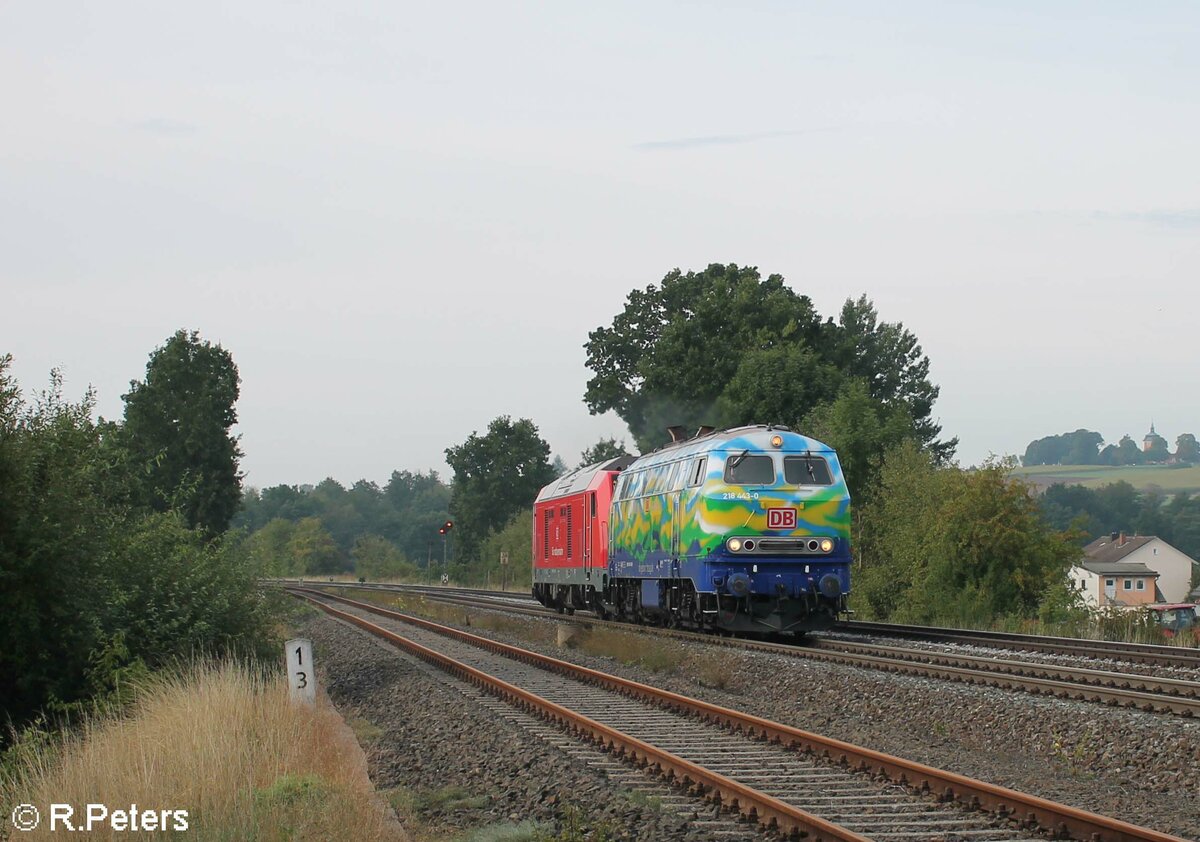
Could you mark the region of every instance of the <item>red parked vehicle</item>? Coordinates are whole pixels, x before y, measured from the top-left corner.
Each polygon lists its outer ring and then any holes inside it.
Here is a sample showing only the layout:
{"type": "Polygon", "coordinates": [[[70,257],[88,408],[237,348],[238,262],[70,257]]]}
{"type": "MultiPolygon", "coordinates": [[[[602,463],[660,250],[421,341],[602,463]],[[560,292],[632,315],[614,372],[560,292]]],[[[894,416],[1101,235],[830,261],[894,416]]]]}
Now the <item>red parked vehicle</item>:
{"type": "Polygon", "coordinates": [[[1180,603],[1168,604],[1164,603],[1145,606],[1150,619],[1160,627],[1165,637],[1171,639],[1181,634],[1193,637],[1196,641],[1200,643],[1200,617],[1198,617],[1198,605],[1187,603],[1180,603]]]}

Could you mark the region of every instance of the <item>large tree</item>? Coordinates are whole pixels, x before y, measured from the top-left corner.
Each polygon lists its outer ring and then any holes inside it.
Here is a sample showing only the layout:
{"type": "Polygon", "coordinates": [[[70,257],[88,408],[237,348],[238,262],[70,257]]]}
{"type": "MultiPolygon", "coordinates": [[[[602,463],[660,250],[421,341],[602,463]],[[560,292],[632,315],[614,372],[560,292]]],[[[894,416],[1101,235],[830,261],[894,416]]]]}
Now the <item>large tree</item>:
{"type": "Polygon", "coordinates": [[[611,438],[602,438],[593,445],[581,453],[577,469],[614,459],[628,454],[624,440],[619,441],[611,438]]]}
{"type": "Polygon", "coordinates": [[[1175,458],[1182,462],[1193,464],[1200,462],[1200,446],[1195,435],[1191,433],[1183,433],[1177,437],[1175,458]]]}
{"type": "Polygon", "coordinates": [[[480,544],[490,531],[503,529],[518,512],[530,506],[540,488],[550,482],[555,475],[549,460],[551,448],[540,436],[534,423],[527,419],[512,420],[508,415],[492,420],[485,435],[474,433],[463,443],[445,450],[447,462],[454,472],[450,510],[455,523],[454,536],[457,560],[467,561],[475,559],[480,544]]]}
{"type": "Polygon", "coordinates": [[[858,553],[863,569],[857,580],[857,593],[875,616],[903,622],[987,622],[997,616],[1033,616],[1050,594],[1065,594],[1066,571],[1082,554],[1070,535],[1048,526],[1029,487],[1011,478],[1012,463],[991,462],[969,472],[953,467],[936,467],[931,457],[907,441],[887,452],[880,476],[880,491],[862,511],[858,553]]]}
{"type": "Polygon", "coordinates": [[[125,403],[124,439],[135,464],[140,467],[140,502],[156,511],[179,510],[188,525],[214,536],[226,530],[241,503],[240,447],[231,429],[237,420],[235,404],[239,396],[239,374],[231,355],[223,347],[201,340],[197,332],[180,330],[150,355],[144,382],[131,381],[129,392],[123,396],[125,403]]]}
{"type": "Polygon", "coordinates": [[[1079,428],[1076,432],[1046,437],[1034,441],[1029,444],[1021,461],[1024,466],[1049,465],[1075,465],[1098,464],[1100,457],[1099,449],[1103,443],[1103,438],[1099,433],[1079,428]]]}
{"type": "Polygon", "coordinates": [[[939,389],[928,380],[929,363],[914,335],[900,324],[881,322],[873,305],[864,297],[845,302],[838,322],[820,317],[809,298],[787,287],[779,274],[762,278],[757,268],[715,264],[698,273],[673,270],[661,282],[630,293],[624,309],[609,325],[590,332],[586,360],[594,375],[589,381],[584,401],[593,413],[614,410],[629,426],[638,447],[645,451],[663,443],[667,425],[679,424],[694,428],[706,423],[724,426],[769,422],[797,425],[819,405],[833,402],[848,381],[863,382],[869,397],[890,412],[901,410],[909,417],[914,437],[941,461],[952,456],[956,441],[937,441],[941,429],[930,416],[939,389]]]}

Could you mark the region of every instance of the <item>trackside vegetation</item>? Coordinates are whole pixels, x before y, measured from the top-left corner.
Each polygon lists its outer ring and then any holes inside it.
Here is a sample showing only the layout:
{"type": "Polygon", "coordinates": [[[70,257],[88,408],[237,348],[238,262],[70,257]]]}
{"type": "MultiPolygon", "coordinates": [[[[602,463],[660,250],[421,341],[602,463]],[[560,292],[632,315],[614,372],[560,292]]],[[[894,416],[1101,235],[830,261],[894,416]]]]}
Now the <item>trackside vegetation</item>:
{"type": "MultiPolygon", "coordinates": [[[[61,376],[54,372],[46,389],[26,399],[9,373],[11,357],[0,357],[0,674],[0,708],[10,729],[38,720],[51,728],[91,708],[99,700],[120,701],[137,678],[192,654],[264,653],[275,621],[271,601],[256,586],[256,571],[245,563],[240,537],[226,532],[229,494],[238,494],[237,450],[227,432],[238,373],[227,353],[181,330],[151,356],[146,382],[159,382],[161,365],[170,362],[172,389],[158,389],[153,407],[141,406],[137,424],[94,419],[95,397],[91,390],[75,403],[64,396],[61,376]],[[170,436],[142,435],[141,428],[160,429],[174,418],[186,428],[184,453],[170,436]],[[217,470],[204,440],[212,441],[231,463],[217,470]],[[198,369],[179,361],[206,360],[198,369]],[[224,386],[213,392],[214,377],[224,386]]],[[[11,738],[7,727],[0,744],[11,738]]]]}
{"type": "MultiPolygon", "coordinates": [[[[352,838],[372,842],[407,839],[373,791],[364,759],[351,731],[324,699],[314,707],[289,704],[284,676],[230,661],[198,660],[180,669],[137,680],[129,689],[132,700],[119,712],[90,714],[71,734],[52,736],[30,731],[9,753],[0,786],[6,816],[15,803],[101,803],[117,810],[132,804],[186,811],[187,831],[163,835],[196,840],[271,840],[352,838]]],[[[96,825],[86,836],[90,839],[122,839],[131,834],[96,825]]],[[[71,833],[51,833],[45,820],[36,832],[19,834],[24,839],[63,838],[71,833]]],[[[172,815],[167,829],[178,828],[172,815]]]]}
{"type": "Polygon", "coordinates": [[[1003,617],[1038,618],[1046,622],[1063,622],[1082,614],[1075,592],[1068,588],[1065,572],[1082,555],[1072,533],[1050,528],[1028,486],[1010,477],[1011,464],[996,460],[971,471],[935,464],[932,457],[910,442],[888,451],[883,458],[877,488],[856,515],[857,558],[854,603],[867,616],[900,622],[961,625],[987,624],[1003,617]]]}

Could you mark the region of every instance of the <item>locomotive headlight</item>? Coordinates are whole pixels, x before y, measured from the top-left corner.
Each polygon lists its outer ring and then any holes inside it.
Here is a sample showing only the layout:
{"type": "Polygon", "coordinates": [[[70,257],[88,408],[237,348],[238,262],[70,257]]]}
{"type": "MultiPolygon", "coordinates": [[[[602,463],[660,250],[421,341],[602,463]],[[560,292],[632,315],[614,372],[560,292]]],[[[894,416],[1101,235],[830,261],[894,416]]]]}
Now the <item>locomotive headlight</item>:
{"type": "Polygon", "coordinates": [[[728,549],[732,552],[739,552],[742,547],[742,541],[737,538],[731,538],[727,543],[728,549]]]}
{"type": "Polygon", "coordinates": [[[771,446],[778,448],[782,446],[783,440],[780,435],[774,435],[771,439],[771,446]]]}
{"type": "Polygon", "coordinates": [[[825,537],[820,543],[820,548],[822,552],[828,553],[832,551],[834,543],[831,539],[825,537]]]}

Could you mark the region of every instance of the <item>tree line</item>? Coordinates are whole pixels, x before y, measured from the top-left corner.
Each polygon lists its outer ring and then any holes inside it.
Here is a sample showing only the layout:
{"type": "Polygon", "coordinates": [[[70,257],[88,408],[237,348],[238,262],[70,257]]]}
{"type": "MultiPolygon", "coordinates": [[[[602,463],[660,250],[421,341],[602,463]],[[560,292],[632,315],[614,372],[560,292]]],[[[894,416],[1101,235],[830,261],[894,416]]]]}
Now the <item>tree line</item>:
{"type": "MultiPolygon", "coordinates": [[[[274,619],[268,598],[253,586],[259,575],[429,576],[444,568],[459,582],[529,582],[532,501],[541,487],[566,470],[531,419],[500,416],[444,452],[452,475],[396,469],[386,482],[242,489],[241,449],[233,433],[240,382],[230,353],[182,330],[151,353],[143,380],[132,380],[121,420],[94,420],[94,394],[68,402],[56,373],[46,391],[26,399],[0,360],[0,669],[16,680],[0,684],[0,707],[17,724],[41,711],[69,711],[94,694],[114,693],[126,677],[196,651],[254,650],[265,645],[274,619]]],[[[1064,573],[1079,553],[1077,526],[1045,499],[1039,504],[1002,462],[964,471],[953,462],[956,440],[944,438],[931,410],[939,390],[929,377],[930,363],[914,334],[900,323],[885,321],[866,296],[847,300],[835,317],[818,314],[810,299],[752,267],[714,264],[699,272],[671,271],[658,283],[631,291],[621,313],[589,334],[585,348],[591,375],[582,398],[593,414],[613,410],[628,424],[635,450],[649,450],[666,441],[668,424],[727,426],[767,422],[787,425],[834,446],[842,459],[853,497],[857,608],[883,618],[1046,616],[1071,608],[1064,573]]],[[[595,463],[623,452],[626,444],[607,438],[579,454],[578,465],[595,463]]]]}
{"type": "MultiPolygon", "coordinates": [[[[979,621],[998,616],[1059,618],[1075,608],[1065,573],[1080,554],[1076,532],[1050,523],[1028,486],[1010,477],[1011,463],[996,462],[967,471],[953,463],[956,440],[943,438],[931,411],[939,389],[929,378],[930,363],[915,335],[901,323],[885,321],[867,297],[849,298],[835,317],[818,314],[810,299],[753,267],[714,264],[699,272],[671,271],[660,283],[633,290],[611,322],[590,332],[585,348],[591,373],[583,400],[593,414],[614,410],[630,428],[635,450],[646,451],[666,442],[668,424],[727,427],[755,423],[783,424],[832,445],[840,455],[854,501],[855,605],[875,617],[931,621],[956,617],[979,621]]],[[[249,541],[284,558],[290,572],[369,572],[387,568],[365,560],[394,550],[392,570],[426,575],[439,571],[437,544],[428,546],[443,518],[453,520],[451,575],[464,583],[529,581],[532,502],[538,490],[562,471],[532,420],[501,416],[445,452],[453,474],[421,511],[391,505],[397,473],[384,489],[362,481],[348,490],[329,480],[312,489],[268,489],[248,496],[242,523],[256,531],[249,541]],[[500,570],[500,553],[508,553],[510,570],[500,570]]],[[[625,444],[608,438],[580,454],[579,464],[592,464],[625,451],[625,444]]]]}
{"type": "Polygon", "coordinates": [[[264,652],[274,617],[269,599],[256,586],[255,571],[246,564],[239,537],[226,531],[241,501],[238,442],[229,431],[235,422],[240,378],[229,352],[180,330],[149,356],[144,379],[131,381],[121,420],[94,419],[95,394],[90,390],[76,403],[64,397],[61,374],[52,371],[48,387],[28,398],[10,373],[11,356],[0,357],[0,675],[0,712],[16,727],[37,716],[70,716],[95,696],[118,696],[132,677],[196,653],[264,652]]]}
{"type": "Polygon", "coordinates": [[[1128,482],[1121,481],[1093,489],[1076,485],[1056,484],[1049,487],[1039,499],[1039,505],[1047,522],[1055,529],[1075,531],[1077,543],[1083,544],[1114,532],[1158,536],[1194,559],[1200,559],[1200,497],[1184,492],[1167,495],[1155,488],[1140,492],[1128,482]]]}
{"type": "Polygon", "coordinates": [[[1200,444],[1194,434],[1184,433],[1177,436],[1175,450],[1171,453],[1167,440],[1151,430],[1147,448],[1140,447],[1127,433],[1115,444],[1105,444],[1103,436],[1097,432],[1081,429],[1072,432],[1042,438],[1029,443],[1021,460],[1023,466],[1054,465],[1095,465],[1118,466],[1165,463],[1169,462],[1186,465],[1200,464],[1200,444]]]}

